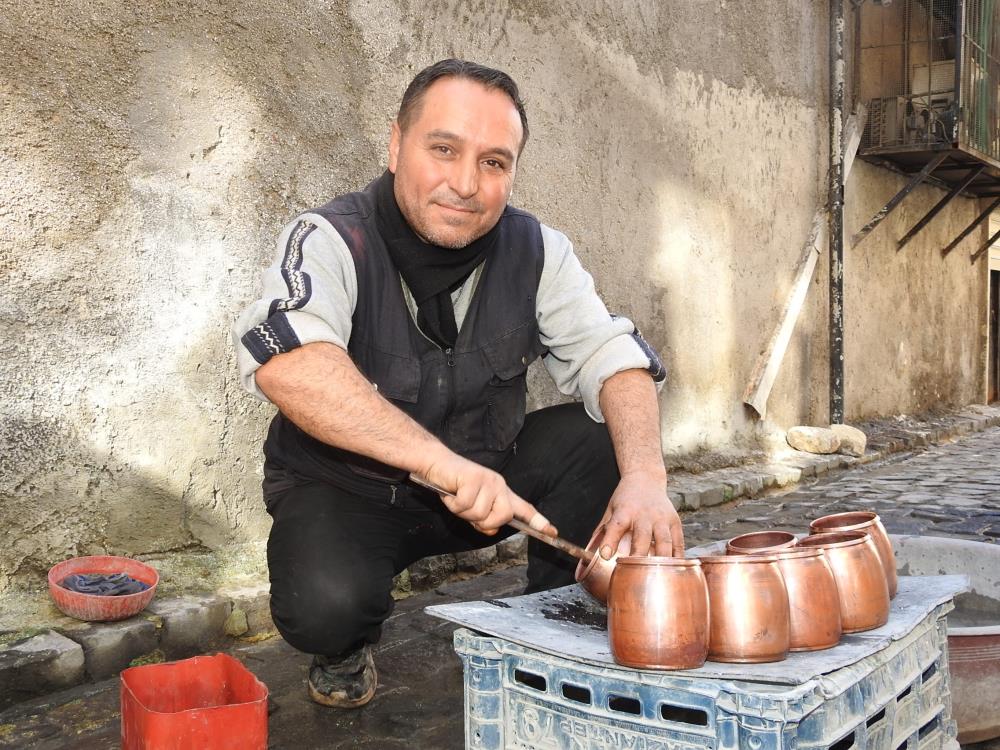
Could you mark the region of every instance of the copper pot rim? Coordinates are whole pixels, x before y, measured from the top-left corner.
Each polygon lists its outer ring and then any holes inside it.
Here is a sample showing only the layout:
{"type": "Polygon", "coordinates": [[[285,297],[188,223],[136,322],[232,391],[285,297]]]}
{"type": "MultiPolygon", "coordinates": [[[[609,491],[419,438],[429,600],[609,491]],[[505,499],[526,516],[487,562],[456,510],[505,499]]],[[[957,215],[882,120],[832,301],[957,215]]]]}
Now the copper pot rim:
{"type": "Polygon", "coordinates": [[[785,546],[794,546],[797,540],[794,533],[782,530],[769,530],[765,531],[750,532],[736,536],[727,541],[727,548],[732,548],[742,550],[752,551],[756,549],[768,550],[785,546]],[[745,546],[740,544],[740,540],[744,540],[751,537],[765,536],[772,535],[786,537],[784,541],[780,542],[757,546],[745,546]]]}
{"type": "Polygon", "coordinates": [[[697,558],[670,557],[664,556],[626,556],[617,558],[618,565],[646,565],[684,567],[701,567],[701,561],[697,558]]]}
{"type": "Polygon", "coordinates": [[[866,532],[851,530],[837,530],[839,531],[819,532],[805,537],[798,542],[799,547],[808,548],[831,548],[836,549],[849,547],[864,543],[870,537],[866,532]]]}
{"type": "Polygon", "coordinates": [[[703,564],[750,564],[776,562],[778,558],[775,552],[761,552],[763,553],[749,555],[745,554],[727,555],[718,555],[702,556],[699,558],[703,564]]]}
{"type": "Polygon", "coordinates": [[[801,559],[806,558],[821,557],[825,557],[824,547],[816,546],[801,548],[797,546],[790,548],[764,553],[750,553],[755,557],[765,554],[773,556],[779,560],[801,559]]]}
{"type": "Polygon", "coordinates": [[[860,531],[868,528],[881,521],[879,515],[872,511],[849,511],[847,512],[828,515],[811,521],[809,525],[810,534],[832,532],[860,531]],[[865,517],[864,521],[843,525],[827,526],[826,523],[839,519],[845,519],[849,517],[865,517]]]}

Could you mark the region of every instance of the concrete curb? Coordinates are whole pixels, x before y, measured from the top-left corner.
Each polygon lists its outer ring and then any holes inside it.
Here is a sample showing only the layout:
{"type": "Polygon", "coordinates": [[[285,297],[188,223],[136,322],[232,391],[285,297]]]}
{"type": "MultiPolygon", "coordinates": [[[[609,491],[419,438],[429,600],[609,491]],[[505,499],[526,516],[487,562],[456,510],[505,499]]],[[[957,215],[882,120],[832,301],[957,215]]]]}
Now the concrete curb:
{"type": "Polygon", "coordinates": [[[183,658],[213,650],[224,645],[230,632],[227,627],[235,613],[241,613],[245,628],[233,634],[253,640],[274,634],[268,606],[268,586],[262,585],[218,594],[196,594],[155,600],[139,615],[122,621],[102,623],[77,622],[44,630],[0,647],[0,712],[19,702],[86,682],[106,679],[133,665],[183,658]]]}
{"type": "MultiPolygon", "coordinates": [[[[40,630],[20,640],[0,646],[0,711],[29,699],[89,681],[109,678],[130,665],[182,658],[220,648],[232,639],[261,640],[275,634],[269,611],[268,585],[264,584],[211,594],[196,594],[156,600],[141,614],[131,619],[112,623],[77,623],[40,630]]],[[[805,480],[831,472],[885,459],[894,454],[916,450],[1000,425],[1000,407],[971,406],[942,417],[902,418],[857,424],[868,436],[868,449],[863,456],[816,455],[794,451],[772,463],[720,469],[700,474],[672,473],[668,484],[671,498],[679,510],[694,511],[780,488],[791,488],[805,480]]],[[[453,578],[473,575],[498,567],[525,561],[528,540],[519,533],[486,550],[424,558],[397,577],[394,598],[403,598],[416,591],[432,589],[453,578]]]]}
{"type": "Polygon", "coordinates": [[[905,417],[857,424],[868,436],[868,446],[864,455],[859,457],[840,455],[816,455],[789,449],[788,455],[771,463],[721,469],[698,474],[674,472],[669,477],[669,492],[677,510],[693,511],[745,497],[755,497],[768,490],[779,488],[793,488],[804,480],[838,470],[886,459],[892,455],[916,450],[1000,425],[1000,408],[974,405],[945,416],[918,418],[905,417]]]}

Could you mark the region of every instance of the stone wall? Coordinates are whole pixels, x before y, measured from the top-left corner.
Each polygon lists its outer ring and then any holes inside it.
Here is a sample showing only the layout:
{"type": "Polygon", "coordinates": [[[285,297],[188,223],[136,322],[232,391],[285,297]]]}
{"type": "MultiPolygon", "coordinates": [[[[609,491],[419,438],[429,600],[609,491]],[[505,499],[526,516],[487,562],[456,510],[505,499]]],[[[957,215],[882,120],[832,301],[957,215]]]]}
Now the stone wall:
{"type": "MultiPolygon", "coordinates": [[[[268,521],[259,501],[261,439],[272,410],[238,390],[227,328],[255,291],[279,228],[297,212],[366,183],[383,169],[391,115],[414,72],[443,56],[466,57],[507,69],[523,86],[533,133],[520,168],[513,202],[569,234],[612,310],[633,317],[670,365],[670,379],[661,399],[666,450],[672,453],[749,451],[783,427],[827,419],[826,262],[822,260],[769,405],[768,423],[750,422],[739,397],[783,305],[814,211],[825,200],[827,33],[824,5],[770,0],[759,3],[568,0],[555,1],[252,0],[248,2],[44,0],[6,6],[0,16],[0,326],[0,500],[0,590],[38,581],[49,564],[73,554],[217,552],[237,568],[259,568],[268,521]]],[[[976,208],[960,200],[903,254],[894,254],[886,238],[899,235],[905,211],[848,257],[848,416],[917,411],[939,402],[977,400],[981,385],[983,287],[979,273],[957,255],[943,264],[933,255],[941,237],[973,216],[976,208]]],[[[849,183],[849,221],[858,226],[898,187],[897,176],[860,164],[849,183]]],[[[543,374],[532,371],[534,405],[559,398],[543,374]]],[[[918,212],[940,193],[925,187],[908,211],[918,212]]]]}

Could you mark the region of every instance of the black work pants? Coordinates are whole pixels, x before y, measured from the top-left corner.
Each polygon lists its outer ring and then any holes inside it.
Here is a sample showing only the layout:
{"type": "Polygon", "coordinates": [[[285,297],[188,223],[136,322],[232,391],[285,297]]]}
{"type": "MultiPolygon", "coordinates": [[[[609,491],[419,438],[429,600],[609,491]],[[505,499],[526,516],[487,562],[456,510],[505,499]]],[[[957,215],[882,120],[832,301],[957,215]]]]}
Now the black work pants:
{"type": "MultiPolygon", "coordinates": [[[[336,656],[376,641],[393,607],[391,592],[393,576],[423,557],[487,547],[515,532],[505,525],[496,536],[485,536],[447,510],[437,495],[409,484],[388,487],[382,498],[358,497],[325,483],[304,480],[293,483],[267,499],[273,522],[267,550],[271,591],[271,612],[278,631],[293,647],[308,653],[336,656]]],[[[607,427],[590,419],[580,404],[564,404],[528,414],[514,452],[501,472],[512,490],[531,502],[558,527],[561,535],[580,545],[587,543],[620,479],[607,427]]],[[[535,540],[529,540],[528,593],[573,583],[576,560],[535,540]]]]}

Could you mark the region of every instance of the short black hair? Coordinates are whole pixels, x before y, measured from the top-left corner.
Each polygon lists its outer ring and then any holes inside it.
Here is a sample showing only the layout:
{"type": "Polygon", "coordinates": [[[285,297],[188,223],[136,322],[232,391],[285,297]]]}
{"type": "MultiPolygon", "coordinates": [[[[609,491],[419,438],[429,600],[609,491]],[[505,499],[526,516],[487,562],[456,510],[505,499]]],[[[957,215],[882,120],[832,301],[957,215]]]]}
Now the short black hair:
{"type": "Polygon", "coordinates": [[[449,58],[435,63],[421,70],[410,83],[404,92],[397,115],[397,121],[401,130],[404,130],[419,109],[424,95],[429,87],[437,80],[450,77],[468,79],[479,83],[487,88],[502,91],[511,99],[519,115],[523,133],[520,145],[520,151],[524,148],[529,132],[524,103],[521,97],[516,82],[505,72],[461,59],[449,58]]]}

